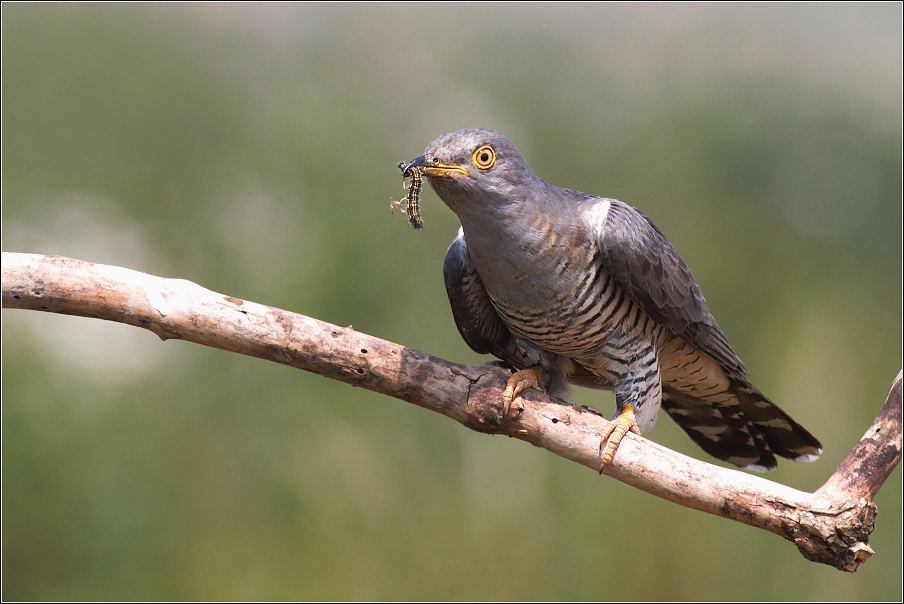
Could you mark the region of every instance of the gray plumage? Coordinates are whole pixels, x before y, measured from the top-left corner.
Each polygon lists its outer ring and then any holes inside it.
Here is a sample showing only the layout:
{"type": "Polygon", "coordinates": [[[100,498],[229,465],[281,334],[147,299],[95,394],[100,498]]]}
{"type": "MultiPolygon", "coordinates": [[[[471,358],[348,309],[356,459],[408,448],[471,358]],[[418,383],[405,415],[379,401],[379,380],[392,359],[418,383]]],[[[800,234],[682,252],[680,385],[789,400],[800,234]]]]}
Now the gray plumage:
{"type": "Polygon", "coordinates": [[[615,391],[618,412],[631,403],[641,431],[652,427],[660,405],[707,453],[740,466],[764,471],[776,467],[774,454],[808,462],[822,453],[819,442],[764,396],[746,379],[747,371],[712,316],[690,270],[656,226],[639,211],[620,201],[595,197],[549,184],[537,177],[511,142],[496,131],[471,129],[447,134],[433,141],[408,167],[421,169],[440,198],[459,216],[462,228],[448,250],[444,265],[445,282],[455,321],[463,338],[476,352],[495,355],[517,369],[541,368],[543,385],[552,396],[567,400],[568,383],[615,391]]]}

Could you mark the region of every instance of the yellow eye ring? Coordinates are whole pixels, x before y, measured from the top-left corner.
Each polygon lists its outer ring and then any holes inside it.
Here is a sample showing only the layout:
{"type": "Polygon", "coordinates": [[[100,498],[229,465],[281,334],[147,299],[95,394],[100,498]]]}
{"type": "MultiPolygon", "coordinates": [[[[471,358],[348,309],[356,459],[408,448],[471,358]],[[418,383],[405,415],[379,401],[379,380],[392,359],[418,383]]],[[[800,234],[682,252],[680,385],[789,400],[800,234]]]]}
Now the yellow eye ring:
{"type": "Polygon", "coordinates": [[[472,157],[472,163],[480,169],[485,170],[493,167],[496,161],[496,155],[494,150],[490,145],[485,145],[478,148],[474,153],[472,157]]]}

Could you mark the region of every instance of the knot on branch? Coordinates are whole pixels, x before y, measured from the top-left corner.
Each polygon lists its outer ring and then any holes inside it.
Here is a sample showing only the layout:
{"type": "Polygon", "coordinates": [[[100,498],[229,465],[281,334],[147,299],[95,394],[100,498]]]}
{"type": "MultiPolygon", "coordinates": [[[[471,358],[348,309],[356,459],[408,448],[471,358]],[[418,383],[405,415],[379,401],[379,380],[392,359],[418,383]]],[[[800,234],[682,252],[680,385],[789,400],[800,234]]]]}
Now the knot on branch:
{"type": "Polygon", "coordinates": [[[855,572],[858,566],[870,558],[874,552],[868,545],[869,535],[874,531],[877,508],[874,503],[861,497],[857,502],[839,512],[822,513],[817,511],[801,511],[800,518],[786,526],[788,539],[793,541],[802,555],[809,560],[829,565],[847,572],[855,572]]]}

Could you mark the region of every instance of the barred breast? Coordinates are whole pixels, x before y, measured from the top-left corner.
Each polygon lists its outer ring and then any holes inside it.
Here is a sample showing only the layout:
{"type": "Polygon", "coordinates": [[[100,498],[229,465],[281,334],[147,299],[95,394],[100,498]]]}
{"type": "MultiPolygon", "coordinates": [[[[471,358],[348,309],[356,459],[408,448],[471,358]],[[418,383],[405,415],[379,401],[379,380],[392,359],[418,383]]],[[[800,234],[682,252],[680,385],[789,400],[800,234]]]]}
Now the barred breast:
{"type": "MultiPolygon", "coordinates": [[[[516,233],[507,233],[508,246],[514,247],[511,255],[519,258],[519,262],[499,263],[482,259],[478,249],[475,260],[495,309],[512,332],[550,352],[579,361],[590,369],[597,367],[602,371],[612,362],[623,363],[626,355],[618,352],[626,336],[636,336],[648,341],[660,342],[665,330],[618,287],[614,278],[604,268],[598,245],[588,236],[594,229],[562,228],[561,224],[572,225],[575,218],[592,221],[606,219],[598,203],[591,206],[590,216],[577,217],[583,210],[557,215],[537,209],[527,216],[528,228],[516,233]]],[[[466,233],[469,245],[473,238],[466,233]]]]}

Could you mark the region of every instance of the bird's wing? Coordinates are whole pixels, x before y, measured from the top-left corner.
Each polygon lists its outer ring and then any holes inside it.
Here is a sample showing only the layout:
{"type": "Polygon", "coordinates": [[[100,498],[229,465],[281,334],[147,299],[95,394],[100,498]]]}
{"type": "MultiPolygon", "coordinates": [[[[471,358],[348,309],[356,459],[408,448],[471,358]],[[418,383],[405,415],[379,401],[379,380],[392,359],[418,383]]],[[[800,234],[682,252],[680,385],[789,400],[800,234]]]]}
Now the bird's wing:
{"type": "Polygon", "coordinates": [[[591,227],[596,229],[603,268],[611,275],[619,287],[653,319],[666,326],[687,342],[714,358],[729,370],[745,375],[748,371],[733,350],[708,309],[704,298],[690,270],[673,247],[655,225],[641,212],[617,200],[597,199],[588,214],[591,227]]]}
{"type": "Polygon", "coordinates": [[[524,369],[524,362],[518,350],[513,336],[496,311],[470,258],[462,229],[451,244],[445,257],[443,270],[446,289],[456,326],[466,343],[476,352],[483,354],[492,354],[518,369],[524,369]]]}

